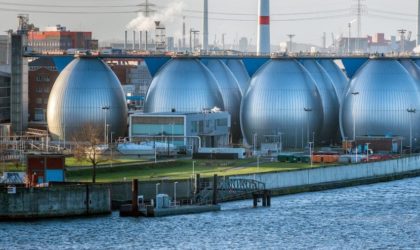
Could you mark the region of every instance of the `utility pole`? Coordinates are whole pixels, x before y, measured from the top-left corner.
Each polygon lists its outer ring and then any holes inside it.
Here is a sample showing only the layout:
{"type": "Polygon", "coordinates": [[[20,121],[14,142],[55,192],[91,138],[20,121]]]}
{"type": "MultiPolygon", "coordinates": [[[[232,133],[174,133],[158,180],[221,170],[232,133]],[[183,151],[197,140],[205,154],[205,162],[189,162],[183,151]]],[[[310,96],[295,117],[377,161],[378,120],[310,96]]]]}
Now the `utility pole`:
{"type": "Polygon", "coordinates": [[[292,52],[293,37],[295,37],[295,34],[287,34],[287,35],[289,38],[289,52],[292,52]]]}
{"type": "Polygon", "coordinates": [[[400,29],[398,30],[397,30],[400,35],[400,52],[404,52],[405,50],[405,36],[406,30],[404,29],[400,29]]]}

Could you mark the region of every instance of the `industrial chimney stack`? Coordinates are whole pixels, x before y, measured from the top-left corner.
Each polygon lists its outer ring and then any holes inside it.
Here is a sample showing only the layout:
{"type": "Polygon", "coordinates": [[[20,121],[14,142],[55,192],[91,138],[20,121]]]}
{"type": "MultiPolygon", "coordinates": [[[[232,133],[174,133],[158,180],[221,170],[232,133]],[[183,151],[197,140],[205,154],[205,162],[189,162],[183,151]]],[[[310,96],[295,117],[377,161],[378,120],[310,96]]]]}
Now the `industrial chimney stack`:
{"type": "Polygon", "coordinates": [[[260,55],[265,54],[269,54],[270,52],[270,25],[269,4],[269,0],[259,0],[258,13],[258,27],[257,48],[257,54],[260,55]]]}
{"type": "Polygon", "coordinates": [[[203,25],[202,48],[205,51],[209,50],[208,49],[208,0],[204,0],[203,20],[203,25]]]}
{"type": "Polygon", "coordinates": [[[417,40],[416,42],[418,47],[420,44],[420,0],[418,0],[418,11],[417,15],[418,13],[417,20],[417,40]]]}

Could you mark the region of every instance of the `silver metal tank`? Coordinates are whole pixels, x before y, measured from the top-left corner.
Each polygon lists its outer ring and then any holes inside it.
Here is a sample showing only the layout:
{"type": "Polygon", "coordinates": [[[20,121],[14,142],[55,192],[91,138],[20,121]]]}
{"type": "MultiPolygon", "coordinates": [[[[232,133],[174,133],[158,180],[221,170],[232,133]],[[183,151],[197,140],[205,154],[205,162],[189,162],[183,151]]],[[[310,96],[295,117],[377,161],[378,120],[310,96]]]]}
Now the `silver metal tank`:
{"type": "Polygon", "coordinates": [[[178,112],[201,112],[205,109],[217,107],[224,111],[223,100],[215,78],[208,68],[202,64],[199,60],[190,58],[174,58],[169,61],[161,68],[152,81],[146,96],[145,103],[144,112],[148,113],[153,112],[170,112],[174,110],[178,112]]]}
{"type": "Polygon", "coordinates": [[[330,77],[333,83],[337,96],[339,103],[341,104],[345,93],[347,90],[349,82],[349,80],[342,70],[341,70],[333,60],[329,59],[319,59],[318,62],[328,74],[330,77]]]}
{"type": "Polygon", "coordinates": [[[262,143],[276,136],[281,138],[283,147],[292,148],[301,148],[306,147],[308,140],[312,141],[313,132],[319,134],[322,123],[323,115],[321,98],[314,81],[304,67],[294,59],[272,59],[262,66],[254,75],[249,88],[241,103],[241,126],[244,137],[249,145],[253,145],[255,136],[257,147],[262,143]]]}
{"type": "Polygon", "coordinates": [[[238,143],[241,137],[240,121],[239,116],[240,107],[241,101],[242,96],[238,84],[238,82],[228,67],[221,60],[217,59],[211,59],[207,60],[203,60],[203,62],[208,68],[212,72],[216,79],[223,99],[225,110],[231,114],[231,127],[232,143],[238,143]]]}
{"type": "Polygon", "coordinates": [[[101,131],[105,131],[105,124],[109,124],[108,131],[109,131],[108,138],[110,138],[111,131],[114,138],[125,135],[127,124],[127,109],[125,96],[119,80],[113,72],[104,62],[97,58],[87,57],[82,57],[75,59],[65,67],[56,80],[50,94],[47,109],[47,119],[49,131],[55,139],[65,140],[71,140],[74,135],[86,124],[90,124],[96,127],[101,131]]]}
{"type": "Polygon", "coordinates": [[[319,63],[312,59],[303,59],[299,61],[302,63],[302,64],[308,71],[314,80],[320,94],[323,108],[323,123],[320,134],[318,137],[318,141],[319,141],[323,144],[330,144],[338,141],[339,129],[339,104],[337,96],[331,79],[326,72],[319,63]]]}
{"type": "Polygon", "coordinates": [[[404,139],[403,145],[409,145],[410,131],[410,126],[412,129],[412,135],[413,143],[418,141],[420,128],[417,124],[420,118],[420,101],[417,83],[404,67],[397,60],[383,58],[381,59],[371,59],[356,73],[344,98],[343,103],[340,109],[340,127],[343,138],[353,139],[356,136],[402,136],[404,139]]]}
{"type": "Polygon", "coordinates": [[[238,82],[239,86],[242,95],[243,97],[248,89],[250,82],[250,77],[248,73],[242,60],[234,59],[228,59],[227,61],[226,59],[226,64],[228,67],[232,72],[236,78],[238,82]]]}

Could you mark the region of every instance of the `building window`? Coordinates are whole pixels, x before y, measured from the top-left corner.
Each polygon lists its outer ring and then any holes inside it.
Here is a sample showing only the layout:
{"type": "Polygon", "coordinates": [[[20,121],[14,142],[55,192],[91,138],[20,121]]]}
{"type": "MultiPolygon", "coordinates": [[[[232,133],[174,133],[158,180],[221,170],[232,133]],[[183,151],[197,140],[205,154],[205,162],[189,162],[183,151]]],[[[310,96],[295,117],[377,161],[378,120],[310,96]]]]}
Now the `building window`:
{"type": "Polygon", "coordinates": [[[197,126],[197,121],[192,121],[191,124],[191,132],[193,133],[197,133],[198,125],[197,126]]]}
{"type": "Polygon", "coordinates": [[[44,98],[43,101],[44,104],[48,104],[48,98],[44,98]]]}
{"type": "Polygon", "coordinates": [[[45,89],[44,87],[44,93],[50,93],[50,88],[46,87],[45,89]]]}
{"type": "Polygon", "coordinates": [[[34,110],[34,121],[45,121],[45,111],[46,110],[37,108],[35,109],[34,110]]]}
{"type": "Polygon", "coordinates": [[[42,104],[42,98],[36,98],[36,104],[42,104]]]}
{"type": "Polygon", "coordinates": [[[227,126],[227,119],[217,119],[217,126],[227,126]]]}
{"type": "Polygon", "coordinates": [[[35,87],[35,92],[38,93],[42,93],[42,88],[37,87],[36,89],[35,87]]]}
{"type": "Polygon", "coordinates": [[[47,75],[39,74],[41,75],[37,75],[36,77],[36,81],[39,82],[49,82],[50,80],[49,76],[47,75]]]}

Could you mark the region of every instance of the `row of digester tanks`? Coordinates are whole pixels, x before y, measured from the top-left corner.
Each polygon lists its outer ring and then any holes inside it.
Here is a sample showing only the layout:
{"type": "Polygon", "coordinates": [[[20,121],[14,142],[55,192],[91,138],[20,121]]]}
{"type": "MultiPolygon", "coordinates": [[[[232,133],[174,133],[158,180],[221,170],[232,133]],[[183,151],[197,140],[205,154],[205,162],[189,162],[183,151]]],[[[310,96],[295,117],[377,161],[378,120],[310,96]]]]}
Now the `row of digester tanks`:
{"type": "MultiPolygon", "coordinates": [[[[343,72],[331,59],[307,59],[273,58],[260,67],[257,72],[250,77],[242,61],[237,59],[220,60],[214,59],[173,58],[162,67],[153,79],[145,99],[145,112],[170,112],[174,109],[179,112],[201,112],[206,108],[218,107],[229,112],[232,116],[232,140],[235,144],[243,138],[245,143],[258,145],[276,136],[280,137],[284,148],[304,148],[309,141],[314,141],[319,145],[339,142],[343,138],[351,139],[355,136],[401,136],[405,145],[409,145],[410,139],[415,145],[419,137],[420,127],[416,125],[420,119],[420,70],[416,60],[404,59],[399,60],[383,58],[368,60],[356,73],[350,83],[343,72]]],[[[72,132],[77,132],[82,124],[89,122],[103,124],[105,118],[116,136],[124,134],[127,111],[123,92],[118,80],[109,68],[99,59],[77,58],[64,69],[58,78],[50,94],[47,113],[48,125],[51,133],[57,138],[70,138],[72,132]]]]}
{"type": "Polygon", "coordinates": [[[328,144],[339,141],[339,113],[340,101],[347,86],[348,80],[340,68],[331,60],[324,59],[320,60],[308,59],[299,60],[291,59],[271,59],[266,63],[250,78],[242,61],[235,59],[224,60],[214,59],[207,59],[175,58],[164,65],[154,78],[149,89],[145,102],[145,112],[168,112],[173,109],[182,112],[200,112],[205,108],[218,107],[229,112],[232,117],[232,142],[237,143],[242,137],[245,143],[251,144],[271,141],[276,140],[281,136],[283,147],[296,148],[302,148],[315,137],[316,142],[328,144]]]}

